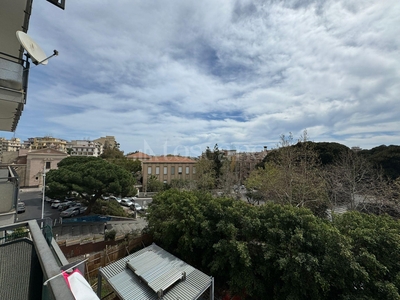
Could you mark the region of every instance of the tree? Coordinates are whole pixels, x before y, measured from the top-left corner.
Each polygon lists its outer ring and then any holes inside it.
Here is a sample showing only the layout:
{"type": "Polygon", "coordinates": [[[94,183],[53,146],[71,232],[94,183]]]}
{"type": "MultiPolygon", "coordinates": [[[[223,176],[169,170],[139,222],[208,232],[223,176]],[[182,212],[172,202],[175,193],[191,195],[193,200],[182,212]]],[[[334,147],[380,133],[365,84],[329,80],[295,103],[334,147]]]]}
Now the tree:
{"type": "Polygon", "coordinates": [[[334,226],[339,229],[341,233],[350,239],[350,246],[348,250],[352,252],[356,262],[360,267],[362,273],[360,277],[353,281],[352,297],[347,299],[400,299],[400,223],[389,216],[379,216],[363,214],[356,212],[349,212],[334,219],[334,226]]]}
{"type": "Polygon", "coordinates": [[[203,190],[210,190],[214,188],[216,183],[215,175],[215,171],[213,167],[213,162],[205,157],[203,156],[197,161],[196,166],[196,180],[198,189],[203,190]]]}
{"type": "Polygon", "coordinates": [[[99,198],[104,194],[112,194],[125,196],[131,193],[133,188],[134,183],[132,175],[124,169],[103,159],[94,157],[68,157],[59,162],[57,170],[51,170],[47,173],[46,178],[47,189],[46,194],[51,197],[63,197],[73,191],[79,194],[79,196],[88,201],[88,214],[92,207],[99,198]]]}
{"type": "Polygon", "coordinates": [[[374,181],[374,176],[372,166],[364,157],[357,154],[356,152],[350,150],[338,158],[333,165],[329,166],[326,170],[327,176],[327,181],[331,203],[336,204],[349,204],[350,209],[355,210],[358,204],[364,202],[369,193],[371,197],[372,189],[372,185],[374,181]]]}
{"type": "Polygon", "coordinates": [[[170,185],[170,187],[174,189],[185,190],[195,190],[196,188],[196,183],[194,180],[184,179],[172,179],[170,185]]]}
{"type": "Polygon", "coordinates": [[[133,175],[136,180],[137,181],[141,180],[142,175],[141,172],[142,169],[140,160],[133,160],[129,159],[125,156],[124,156],[123,152],[119,150],[119,144],[113,148],[111,147],[106,148],[100,157],[104,159],[125,169],[133,175]]]}
{"type": "Polygon", "coordinates": [[[245,182],[246,187],[251,191],[254,190],[263,195],[264,201],[271,201],[282,204],[288,204],[300,207],[308,207],[316,214],[320,216],[325,216],[327,205],[327,197],[323,175],[321,177],[321,165],[318,155],[313,148],[313,144],[307,141],[307,133],[305,130],[303,136],[295,145],[291,134],[287,137],[282,134],[279,148],[268,154],[269,158],[265,164],[264,168],[259,168],[251,173],[245,182]]]}
{"type": "Polygon", "coordinates": [[[100,156],[101,158],[106,159],[124,159],[125,157],[123,151],[119,150],[119,148],[115,147],[114,148],[110,147],[108,147],[104,149],[102,154],[100,156]]]}
{"type": "Polygon", "coordinates": [[[381,145],[381,146],[373,148],[370,150],[363,150],[358,153],[363,156],[377,168],[382,168],[383,172],[387,176],[392,180],[394,180],[400,176],[400,146],[391,145],[389,146],[381,145]]]}
{"type": "Polygon", "coordinates": [[[163,190],[164,190],[164,183],[160,182],[158,178],[154,175],[150,175],[149,179],[148,177],[147,188],[147,192],[159,192],[163,190]]]}
{"type": "MultiPolygon", "coordinates": [[[[233,186],[238,182],[238,180],[236,172],[237,165],[236,156],[232,156],[228,159],[224,159],[222,163],[221,172],[219,179],[219,188],[223,190],[224,194],[228,195],[231,194],[233,186]]],[[[240,197],[239,193],[237,196],[240,197]]]]}
{"type": "Polygon", "coordinates": [[[216,277],[217,282],[228,284],[232,292],[238,293],[249,299],[333,299],[399,299],[400,275],[400,223],[388,217],[369,216],[361,213],[348,213],[334,218],[333,223],[313,215],[309,209],[271,203],[261,206],[250,206],[243,202],[225,197],[213,198],[210,193],[169,190],[155,196],[148,212],[149,228],[156,242],[169,251],[196,267],[216,277]]]}
{"type": "Polygon", "coordinates": [[[138,160],[134,160],[128,159],[125,157],[122,158],[115,158],[107,159],[108,161],[121,167],[125,169],[132,174],[136,174],[142,171],[141,162],[138,160]]]}
{"type": "Polygon", "coordinates": [[[206,182],[209,183],[211,178],[209,177],[213,177],[214,184],[213,188],[219,188],[221,179],[223,172],[223,165],[225,160],[223,152],[219,151],[218,144],[215,144],[212,152],[208,146],[203,156],[199,159],[203,161],[206,160],[210,163],[204,163],[199,167],[202,168],[203,172],[202,174],[207,174],[207,178],[206,182]]]}

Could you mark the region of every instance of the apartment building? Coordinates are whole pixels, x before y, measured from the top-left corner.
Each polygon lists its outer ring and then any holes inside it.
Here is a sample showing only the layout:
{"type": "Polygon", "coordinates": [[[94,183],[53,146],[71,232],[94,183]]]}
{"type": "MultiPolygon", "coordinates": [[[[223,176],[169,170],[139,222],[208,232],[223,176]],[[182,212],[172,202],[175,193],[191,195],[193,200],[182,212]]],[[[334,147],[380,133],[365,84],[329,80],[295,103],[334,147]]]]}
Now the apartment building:
{"type": "Polygon", "coordinates": [[[104,149],[111,148],[113,148],[117,146],[118,144],[116,141],[114,136],[104,136],[106,137],[101,137],[97,139],[93,140],[93,142],[99,143],[103,145],[104,149]]]}
{"type": "Polygon", "coordinates": [[[196,160],[187,157],[168,155],[166,156],[155,156],[143,161],[142,162],[143,189],[146,190],[148,179],[152,176],[154,176],[161,182],[170,184],[172,179],[183,179],[187,180],[195,179],[196,170],[195,166],[196,160]]]}
{"type": "Polygon", "coordinates": [[[72,141],[66,143],[67,152],[72,156],[87,156],[96,157],[100,156],[103,152],[103,145],[100,143],[88,140],[72,140],[72,141]]]}
{"type": "Polygon", "coordinates": [[[10,151],[14,152],[19,151],[19,150],[21,147],[21,142],[19,138],[13,138],[9,139],[9,140],[4,138],[0,138],[0,152],[6,152],[10,151]]]}
{"type": "Polygon", "coordinates": [[[45,149],[49,148],[64,152],[66,153],[67,151],[67,146],[66,148],[67,141],[62,139],[55,138],[50,136],[44,136],[46,137],[41,137],[29,138],[28,141],[24,141],[24,148],[29,148],[27,149],[34,150],[45,149]]]}

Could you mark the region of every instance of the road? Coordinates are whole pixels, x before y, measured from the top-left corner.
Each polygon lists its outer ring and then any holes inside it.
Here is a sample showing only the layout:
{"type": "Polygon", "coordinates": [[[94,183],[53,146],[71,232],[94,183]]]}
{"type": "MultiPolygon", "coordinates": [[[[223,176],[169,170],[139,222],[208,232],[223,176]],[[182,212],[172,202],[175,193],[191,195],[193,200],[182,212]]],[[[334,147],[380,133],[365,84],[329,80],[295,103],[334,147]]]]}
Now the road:
{"type": "MultiPolygon", "coordinates": [[[[19,192],[19,199],[25,203],[26,212],[17,214],[18,220],[16,221],[20,222],[29,220],[34,219],[40,219],[42,210],[42,196],[41,192],[36,189],[34,190],[24,190],[19,192]]],[[[44,201],[44,217],[53,219],[51,220],[59,219],[60,211],[51,208],[51,203],[44,201]]],[[[147,207],[149,203],[152,203],[152,198],[137,198],[135,201],[143,207],[147,207]]]]}
{"type": "MultiPolygon", "coordinates": [[[[17,214],[18,222],[34,219],[40,219],[42,210],[42,196],[40,191],[35,190],[33,191],[25,190],[19,193],[19,199],[25,203],[26,212],[17,214]]],[[[50,203],[44,202],[44,217],[46,218],[48,217],[54,220],[59,218],[60,213],[57,209],[53,209],[50,207],[50,203]]]]}
{"type": "Polygon", "coordinates": [[[143,207],[148,207],[148,205],[152,202],[152,198],[136,198],[135,201],[137,203],[143,207]]]}

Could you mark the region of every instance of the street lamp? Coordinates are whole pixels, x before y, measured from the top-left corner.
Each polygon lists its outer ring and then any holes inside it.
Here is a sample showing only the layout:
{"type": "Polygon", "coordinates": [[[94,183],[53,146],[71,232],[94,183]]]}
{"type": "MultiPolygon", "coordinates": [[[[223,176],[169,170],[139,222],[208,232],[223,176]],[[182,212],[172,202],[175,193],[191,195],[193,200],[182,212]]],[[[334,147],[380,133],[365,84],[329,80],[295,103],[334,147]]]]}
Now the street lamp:
{"type": "Polygon", "coordinates": [[[43,172],[42,177],[43,175],[43,182],[42,199],[42,206],[41,219],[44,219],[44,208],[45,192],[45,181],[46,175],[45,168],[46,164],[44,162],[43,172]]]}

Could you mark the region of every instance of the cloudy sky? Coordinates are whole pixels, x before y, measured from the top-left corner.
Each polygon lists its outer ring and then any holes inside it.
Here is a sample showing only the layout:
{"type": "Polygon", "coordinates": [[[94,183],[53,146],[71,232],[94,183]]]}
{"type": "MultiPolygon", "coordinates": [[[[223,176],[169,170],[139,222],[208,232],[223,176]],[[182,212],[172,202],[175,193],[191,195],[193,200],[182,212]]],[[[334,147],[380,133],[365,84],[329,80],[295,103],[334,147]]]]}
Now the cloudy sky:
{"type": "Polygon", "coordinates": [[[78,139],[93,139],[107,135],[113,135],[126,153],[138,150],[153,154],[171,153],[196,156],[207,146],[213,147],[217,142],[220,148],[242,151],[258,151],[264,146],[275,149],[281,135],[291,132],[297,139],[305,128],[310,139],[316,142],[336,142],[368,149],[383,144],[400,144],[400,2],[396,0],[278,0],[274,1],[220,0],[189,1],[185,0],[105,0],[87,1],[67,0],[64,11],[43,0],[34,0],[29,34],[49,56],[56,48],[60,54],[45,66],[36,66],[31,69],[27,103],[14,136],[21,138],[49,135],[67,140],[78,139]]]}

